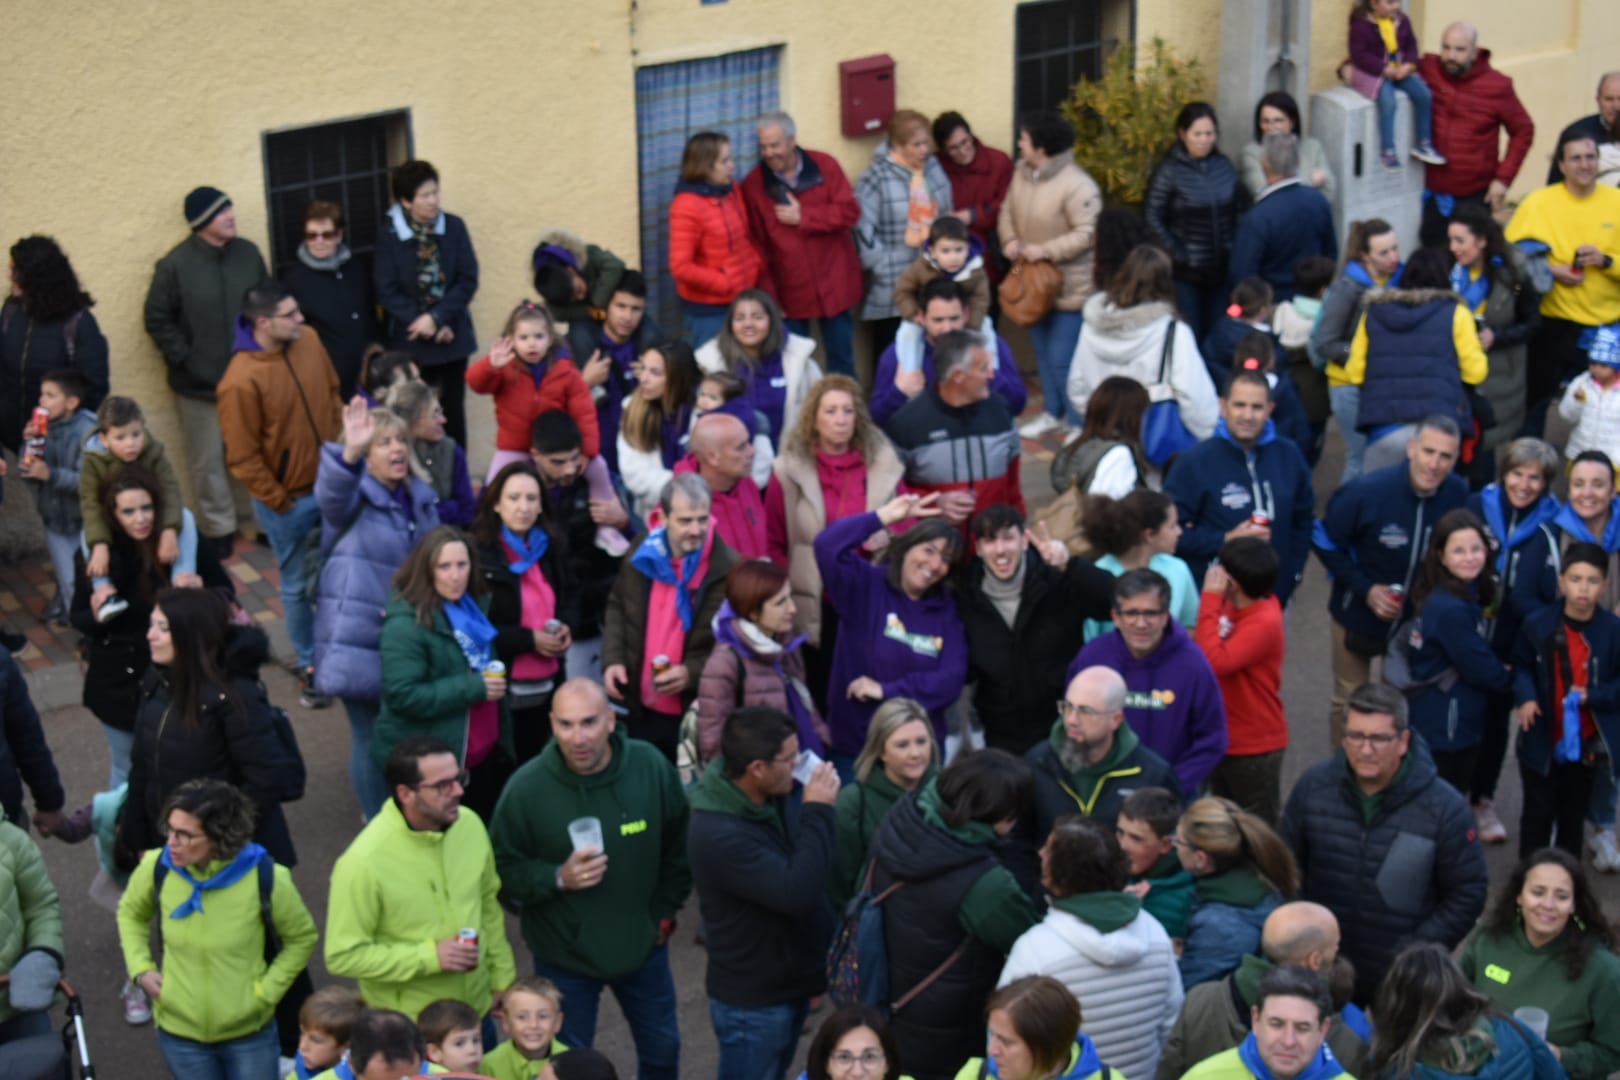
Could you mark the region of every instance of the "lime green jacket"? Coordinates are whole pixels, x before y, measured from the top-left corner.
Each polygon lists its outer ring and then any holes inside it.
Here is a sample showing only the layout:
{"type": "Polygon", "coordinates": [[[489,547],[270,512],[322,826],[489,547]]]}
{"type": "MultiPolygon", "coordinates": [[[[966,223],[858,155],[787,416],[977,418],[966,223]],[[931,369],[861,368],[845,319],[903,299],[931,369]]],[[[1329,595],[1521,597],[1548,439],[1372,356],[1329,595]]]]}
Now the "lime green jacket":
{"type": "MultiPolygon", "coordinates": [[[[37,949],[50,950],[60,962],[64,957],[64,936],[59,896],[48,874],[42,853],[23,827],[8,822],[0,809],[0,971],[8,972],[24,953],[37,949]]],[[[7,989],[0,987],[0,1022],[10,1019],[13,1014],[7,989]]]]}

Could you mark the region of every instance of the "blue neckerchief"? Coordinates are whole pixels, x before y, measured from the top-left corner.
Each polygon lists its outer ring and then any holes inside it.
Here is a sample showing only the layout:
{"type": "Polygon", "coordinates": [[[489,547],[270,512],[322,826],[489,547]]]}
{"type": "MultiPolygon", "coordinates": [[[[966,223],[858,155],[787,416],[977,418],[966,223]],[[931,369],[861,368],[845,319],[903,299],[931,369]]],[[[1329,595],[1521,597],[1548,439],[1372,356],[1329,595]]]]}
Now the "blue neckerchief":
{"type": "MultiPolygon", "coordinates": [[[[1077,1037],[1075,1050],[1071,1051],[1071,1063],[1061,1075],[1065,1077],[1087,1077],[1101,1071],[1102,1063],[1089,1036],[1083,1033],[1077,1037]]],[[[985,1058],[986,1075],[993,1077],[1000,1077],[994,1058],[985,1058]]]]}
{"type": "Polygon", "coordinates": [[[516,560],[508,563],[509,569],[519,577],[546,555],[549,545],[549,536],[545,529],[536,526],[531,528],[527,538],[522,538],[503,525],[501,531],[502,539],[511,551],[517,553],[516,560]]]}
{"type": "Polygon", "coordinates": [[[482,673],[492,658],[492,644],[496,636],[496,630],[470,593],[464,593],[457,602],[443,602],[443,609],[452,631],[453,636],[465,655],[472,670],[482,673]]]}
{"type": "MultiPolygon", "coordinates": [[[[1323,1080],[1340,1075],[1344,1071],[1324,1041],[1309,1065],[1296,1076],[1295,1080],[1323,1080]]],[[[1238,1048],[1240,1060],[1257,1080],[1275,1080],[1259,1053],[1254,1033],[1250,1031],[1238,1048]]]]}
{"type": "Polygon", "coordinates": [[[1571,763],[1580,761],[1582,756],[1582,745],[1580,711],[1581,695],[1572,689],[1566,693],[1562,705],[1562,728],[1560,737],[1554,746],[1554,760],[1561,763],[1571,763]]]}
{"type": "Polygon", "coordinates": [[[1496,568],[1499,575],[1506,573],[1508,559],[1512,550],[1531,537],[1540,526],[1556,516],[1562,506],[1555,497],[1545,494],[1518,519],[1513,529],[1509,532],[1504,514],[1506,495],[1498,483],[1491,483],[1481,491],[1481,502],[1486,523],[1500,544],[1496,560],[1496,568]]]}
{"type": "MultiPolygon", "coordinates": [[[[342,1058],[337,1065],[333,1067],[332,1071],[337,1080],[356,1080],[355,1074],[350,1063],[348,1051],[345,1050],[342,1058]]],[[[416,1075],[429,1075],[431,1071],[427,1059],[423,1058],[419,1069],[416,1075]]]]}
{"type": "Polygon", "coordinates": [[[1381,287],[1374,280],[1363,264],[1358,261],[1351,261],[1346,267],[1345,276],[1359,283],[1368,288],[1382,287],[1387,288],[1395,288],[1399,286],[1400,280],[1405,268],[1405,263],[1399,264],[1394,272],[1388,280],[1381,287]]]}
{"type": "Polygon", "coordinates": [[[1594,537],[1584,522],[1570,505],[1566,504],[1558,511],[1553,520],[1556,525],[1580,541],[1597,543],[1609,554],[1620,550],[1620,499],[1616,499],[1611,505],[1607,524],[1602,539],[1594,537]]]}
{"type": "Polygon", "coordinates": [[[183,919],[194,913],[203,913],[202,896],[204,891],[227,887],[255,870],[260,860],[270,856],[262,846],[249,842],[235,857],[231,862],[208,878],[200,881],[193,876],[188,869],[174,865],[167,845],[163,849],[158,861],[171,872],[192,886],[192,894],[170,914],[171,919],[183,919]]]}
{"type": "MultiPolygon", "coordinates": [[[[1276,433],[1275,422],[1271,419],[1267,419],[1260,435],[1255,444],[1255,448],[1269,444],[1276,440],[1276,433]]],[[[1252,452],[1243,448],[1231,433],[1224,417],[1217,420],[1215,432],[1216,437],[1224,438],[1246,453],[1252,452]]]]}
{"type": "Polygon", "coordinates": [[[1450,281],[1452,289],[1462,297],[1466,308],[1470,313],[1475,312],[1488,296],[1491,285],[1491,269],[1502,265],[1500,256],[1492,256],[1486,268],[1475,278],[1471,277],[1469,269],[1461,264],[1454,264],[1450,272],[1450,281]]]}
{"type": "Polygon", "coordinates": [[[541,386],[550,369],[550,355],[549,353],[537,364],[530,364],[525,361],[519,361],[524,363],[530,374],[537,389],[541,386]]]}
{"type": "Polygon", "coordinates": [[[1453,215],[1457,199],[1454,195],[1439,193],[1425,188],[1422,197],[1425,201],[1432,200],[1441,216],[1448,219],[1453,215]]]}
{"type": "Polygon", "coordinates": [[[302,1051],[297,1051],[294,1057],[294,1070],[293,1075],[299,1080],[312,1080],[317,1073],[306,1065],[302,1056],[302,1051]]]}
{"type": "Polygon", "coordinates": [[[681,570],[678,578],[672,563],[665,526],[659,526],[651,531],[631,559],[631,565],[648,578],[675,587],[677,598],[677,610],[683,629],[689,633],[692,629],[694,614],[692,604],[693,579],[702,556],[702,549],[683,556],[681,570]]]}

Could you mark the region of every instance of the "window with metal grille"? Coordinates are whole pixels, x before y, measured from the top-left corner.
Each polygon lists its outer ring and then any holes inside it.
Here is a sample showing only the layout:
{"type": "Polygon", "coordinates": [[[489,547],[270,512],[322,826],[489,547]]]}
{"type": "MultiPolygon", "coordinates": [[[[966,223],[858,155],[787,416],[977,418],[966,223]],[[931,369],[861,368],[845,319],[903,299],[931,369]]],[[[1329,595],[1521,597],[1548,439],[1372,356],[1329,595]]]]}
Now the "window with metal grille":
{"type": "Polygon", "coordinates": [[[278,275],[291,263],[303,238],[303,210],[314,199],[330,200],[344,208],[345,241],[356,255],[370,254],[383,216],[392,203],[389,191],[390,168],[412,157],[409,110],[403,110],[263,134],[263,147],[272,249],[272,266],[278,275]]]}
{"type": "Polygon", "coordinates": [[[1015,64],[1015,103],[1018,116],[1037,109],[1058,108],[1081,77],[1095,78],[1100,74],[1105,53],[1103,28],[1104,0],[1042,0],[1018,5],[1016,12],[1015,64]]]}

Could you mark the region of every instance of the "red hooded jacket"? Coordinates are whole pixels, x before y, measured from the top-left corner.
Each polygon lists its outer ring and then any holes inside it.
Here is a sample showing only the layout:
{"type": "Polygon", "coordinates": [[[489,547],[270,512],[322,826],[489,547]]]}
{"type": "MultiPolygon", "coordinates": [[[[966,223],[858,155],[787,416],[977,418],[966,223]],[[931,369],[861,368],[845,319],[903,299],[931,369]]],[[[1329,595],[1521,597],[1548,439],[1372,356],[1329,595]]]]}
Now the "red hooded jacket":
{"type": "Polygon", "coordinates": [[[786,317],[794,319],[825,318],[851,310],[863,296],[862,273],[852,231],[859,219],[860,209],[844,171],[831,155],[801,149],[801,172],[793,196],[800,205],[801,221],[797,227],[781,223],[774,212],[779,199],[785,205],[785,187],[761,161],[740,184],[753,236],[764,260],[763,287],[779,301],[786,317]]]}
{"type": "Polygon", "coordinates": [[[1433,97],[1433,142],[1449,162],[1445,167],[1427,166],[1426,185],[1432,192],[1457,196],[1482,194],[1494,179],[1510,186],[1531,147],[1536,125],[1516,95],[1512,79],[1491,67],[1489,50],[1481,49],[1469,70],[1458,79],[1447,75],[1438,54],[1423,54],[1418,68],[1433,97]],[[1501,127],[1508,129],[1509,141],[1505,155],[1498,161],[1501,127]]]}

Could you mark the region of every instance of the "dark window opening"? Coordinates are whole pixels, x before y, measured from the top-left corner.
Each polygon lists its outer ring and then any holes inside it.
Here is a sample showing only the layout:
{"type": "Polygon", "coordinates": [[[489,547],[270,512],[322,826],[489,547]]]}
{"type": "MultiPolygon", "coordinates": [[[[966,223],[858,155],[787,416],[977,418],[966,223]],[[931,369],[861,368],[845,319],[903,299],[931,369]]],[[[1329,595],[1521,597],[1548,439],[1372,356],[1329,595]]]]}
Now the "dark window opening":
{"type": "Polygon", "coordinates": [[[1037,109],[1057,108],[1069,95],[1072,88],[1082,77],[1095,78],[1101,74],[1104,57],[1103,18],[1104,0],[1042,0],[1018,5],[1016,12],[1015,66],[1015,105],[1018,116],[1037,109]]]}

